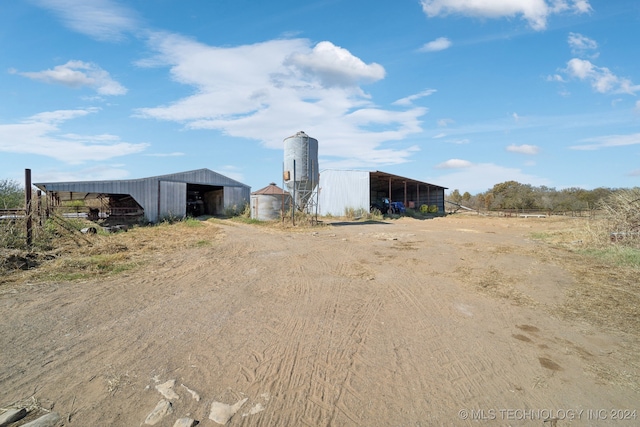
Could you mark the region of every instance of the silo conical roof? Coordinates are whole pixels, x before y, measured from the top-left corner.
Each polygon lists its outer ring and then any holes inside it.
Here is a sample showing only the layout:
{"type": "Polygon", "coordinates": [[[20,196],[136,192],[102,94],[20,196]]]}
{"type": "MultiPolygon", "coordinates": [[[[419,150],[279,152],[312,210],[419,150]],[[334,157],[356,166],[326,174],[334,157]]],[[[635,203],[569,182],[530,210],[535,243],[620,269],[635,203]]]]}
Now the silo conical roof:
{"type": "Polygon", "coordinates": [[[251,193],[253,195],[262,195],[260,194],[267,195],[289,195],[289,193],[285,191],[272,182],[267,186],[261,189],[251,193]]]}

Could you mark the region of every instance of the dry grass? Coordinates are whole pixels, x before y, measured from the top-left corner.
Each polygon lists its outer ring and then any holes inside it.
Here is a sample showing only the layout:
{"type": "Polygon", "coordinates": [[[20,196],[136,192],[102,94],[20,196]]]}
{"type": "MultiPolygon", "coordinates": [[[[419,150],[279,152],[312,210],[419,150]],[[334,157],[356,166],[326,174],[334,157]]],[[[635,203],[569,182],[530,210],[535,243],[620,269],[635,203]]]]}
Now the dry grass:
{"type": "Polygon", "coordinates": [[[107,391],[111,397],[123,388],[127,387],[132,385],[132,379],[128,372],[116,372],[112,366],[110,366],[107,373],[105,375],[105,379],[107,391]]]}
{"type": "MultiPolygon", "coordinates": [[[[619,245],[610,241],[607,220],[585,220],[568,223],[569,226],[532,234],[533,238],[544,241],[554,253],[553,259],[571,272],[576,284],[568,289],[566,302],[558,308],[560,313],[568,318],[580,318],[599,326],[637,335],[640,329],[640,285],[637,280],[640,275],[640,250],[619,245]]],[[[550,258],[548,253],[543,255],[538,251],[539,258],[550,258]]]]}
{"type": "Polygon", "coordinates": [[[126,232],[111,234],[100,233],[91,235],[70,231],[60,231],[55,240],[55,247],[48,251],[34,251],[0,250],[0,268],[4,269],[0,285],[8,283],[50,281],[65,281],[112,275],[133,269],[143,267],[154,254],[162,252],[173,252],[183,249],[213,245],[220,237],[219,228],[209,221],[187,220],[171,224],[163,223],[154,226],[134,227],[126,232]],[[41,261],[33,264],[39,267],[25,270],[17,270],[18,264],[9,265],[6,260],[31,258],[41,261]]]}
{"type": "Polygon", "coordinates": [[[570,271],[576,280],[576,284],[568,290],[567,300],[560,310],[566,317],[571,318],[579,317],[604,327],[616,329],[627,333],[636,334],[640,331],[640,289],[638,285],[640,270],[630,267],[621,267],[604,262],[600,262],[587,255],[578,255],[574,257],[568,257],[563,264],[570,271]]]}

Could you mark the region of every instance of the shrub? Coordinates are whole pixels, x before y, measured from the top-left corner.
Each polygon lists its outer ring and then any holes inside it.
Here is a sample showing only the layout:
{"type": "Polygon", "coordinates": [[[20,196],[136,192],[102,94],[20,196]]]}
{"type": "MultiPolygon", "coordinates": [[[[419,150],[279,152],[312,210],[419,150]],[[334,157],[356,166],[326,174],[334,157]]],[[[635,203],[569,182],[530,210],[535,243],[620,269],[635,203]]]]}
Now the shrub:
{"type": "Polygon", "coordinates": [[[25,193],[23,188],[16,181],[4,179],[0,181],[0,209],[10,209],[23,208],[25,201],[25,193]]]}
{"type": "Polygon", "coordinates": [[[383,219],[383,215],[379,209],[375,208],[367,215],[368,219],[377,220],[381,220],[383,219]]]}
{"type": "Polygon", "coordinates": [[[225,208],[225,217],[239,217],[250,218],[251,214],[250,205],[246,203],[241,206],[235,205],[225,208]]]}
{"type": "Polygon", "coordinates": [[[346,208],[345,209],[345,217],[351,220],[356,219],[354,218],[359,218],[363,217],[367,215],[367,213],[364,209],[360,208],[356,208],[348,207],[346,208]]]}
{"type": "Polygon", "coordinates": [[[632,189],[625,189],[617,190],[602,202],[600,206],[603,212],[611,240],[625,246],[640,248],[640,188],[637,187],[632,189]]]}

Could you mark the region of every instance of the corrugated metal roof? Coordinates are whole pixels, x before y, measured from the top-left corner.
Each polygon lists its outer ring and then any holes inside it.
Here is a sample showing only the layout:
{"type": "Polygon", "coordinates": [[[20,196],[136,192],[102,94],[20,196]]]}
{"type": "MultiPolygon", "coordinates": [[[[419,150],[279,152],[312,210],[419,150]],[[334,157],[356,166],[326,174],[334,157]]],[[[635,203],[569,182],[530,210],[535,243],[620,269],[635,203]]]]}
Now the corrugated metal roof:
{"type": "Polygon", "coordinates": [[[262,194],[267,195],[288,195],[290,194],[279,187],[274,183],[270,183],[269,185],[261,189],[251,193],[251,195],[258,195],[262,194]]]}
{"type": "Polygon", "coordinates": [[[433,187],[438,187],[443,189],[447,189],[449,188],[425,182],[388,173],[380,171],[370,171],[371,178],[380,179],[384,178],[385,179],[391,179],[392,181],[412,183],[417,184],[421,184],[433,187]]]}
{"type": "MultiPolygon", "coordinates": [[[[74,181],[66,182],[34,183],[34,185],[44,191],[52,190],[55,191],[65,191],[72,187],[74,192],[97,192],[92,190],[86,191],[83,188],[102,188],[125,187],[131,184],[138,184],[145,181],[155,182],[160,181],[186,182],[192,184],[218,185],[225,186],[236,186],[250,188],[250,186],[239,182],[206,168],[195,170],[143,178],[123,180],[74,181]]],[[[110,191],[108,190],[103,192],[115,193],[118,191],[110,191]]]]}
{"type": "Polygon", "coordinates": [[[158,219],[160,214],[159,209],[169,203],[167,198],[171,198],[171,212],[179,214],[183,208],[187,185],[201,185],[224,188],[224,207],[241,206],[249,201],[250,186],[246,185],[208,169],[202,169],[138,179],[41,183],[33,184],[38,188],[48,193],[54,191],[61,200],[70,200],[80,198],[90,198],[102,195],[127,194],[132,196],[140,206],[144,208],[145,214],[149,220],[154,221],[158,219]],[[164,199],[159,200],[161,193],[164,199]]]}

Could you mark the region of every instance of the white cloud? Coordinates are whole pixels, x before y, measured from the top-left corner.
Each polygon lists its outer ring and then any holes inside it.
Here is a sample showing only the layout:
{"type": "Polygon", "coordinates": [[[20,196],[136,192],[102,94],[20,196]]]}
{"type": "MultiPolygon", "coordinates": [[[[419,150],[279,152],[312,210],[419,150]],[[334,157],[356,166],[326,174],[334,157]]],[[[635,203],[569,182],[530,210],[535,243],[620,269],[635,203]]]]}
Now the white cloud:
{"type": "Polygon", "coordinates": [[[448,135],[445,133],[439,133],[435,135],[431,138],[435,139],[438,139],[446,137],[448,135]]]}
{"type": "Polygon", "coordinates": [[[88,115],[100,111],[96,108],[87,108],[89,109],[73,110],[59,110],[48,112],[44,112],[36,114],[24,120],[27,123],[43,123],[52,124],[61,123],[70,120],[88,115]]]}
{"type": "Polygon", "coordinates": [[[637,170],[634,170],[628,173],[629,176],[640,176],[640,169],[635,169],[637,170]]]}
{"type": "Polygon", "coordinates": [[[61,84],[68,87],[77,88],[85,86],[95,88],[98,93],[102,95],[123,95],[127,93],[127,89],[119,83],[111,78],[110,74],[95,64],[74,60],[62,65],[57,66],[52,69],[36,72],[16,72],[19,74],[29,78],[47,83],[61,84]]]}
{"type": "Polygon", "coordinates": [[[529,155],[534,155],[539,153],[540,149],[538,146],[525,144],[519,145],[512,144],[506,147],[506,151],[517,153],[529,155]]]}
{"type": "Polygon", "coordinates": [[[66,26],[74,31],[87,35],[98,40],[107,41],[119,41],[123,39],[125,33],[137,29],[137,19],[134,12],[128,8],[109,0],[34,0],[34,2],[44,8],[52,11],[63,21],[66,26]]]}
{"type": "Polygon", "coordinates": [[[460,159],[450,159],[435,166],[436,169],[453,169],[468,168],[474,166],[472,165],[474,164],[469,161],[460,159]]]}
{"type": "Polygon", "coordinates": [[[434,89],[428,89],[423,91],[416,94],[405,97],[393,102],[393,105],[410,106],[415,100],[432,95],[434,93],[438,91],[434,89]]]}
{"type": "Polygon", "coordinates": [[[593,10],[588,0],[574,0],[573,5],[573,9],[578,13],[589,13],[593,10]]]}
{"type": "Polygon", "coordinates": [[[29,117],[20,123],[0,125],[0,152],[41,155],[54,158],[67,163],[74,164],[90,161],[98,161],[140,152],[149,145],[145,143],[134,144],[120,141],[117,137],[110,135],[80,136],[75,134],[62,134],[60,126],[63,122],[90,114],[98,110],[92,109],[86,110],[62,110],[42,113],[29,117]]]}
{"type": "Polygon", "coordinates": [[[555,75],[551,75],[547,76],[546,80],[552,82],[563,82],[565,81],[563,77],[562,76],[558,74],[553,74],[555,75]]]}
{"type": "Polygon", "coordinates": [[[80,140],[94,142],[102,142],[119,141],[119,137],[115,135],[110,134],[90,135],[82,135],[70,133],[62,135],[65,139],[80,140]]]}
{"type": "Polygon", "coordinates": [[[521,15],[534,30],[545,30],[549,15],[571,11],[575,13],[587,13],[591,11],[590,3],[586,0],[536,0],[421,0],[423,11],[428,17],[432,17],[450,14],[460,14],[473,17],[494,18],[512,17],[521,15]]]}
{"type": "Polygon", "coordinates": [[[385,78],[385,69],[377,63],[366,64],[347,50],[337,46],[328,41],[319,42],[310,52],[294,52],[285,60],[285,65],[291,64],[314,78],[320,80],[325,87],[340,86],[355,86],[359,81],[372,82],[385,78]]]}
{"type": "Polygon", "coordinates": [[[571,146],[570,148],[576,150],[596,150],[602,148],[635,145],[640,144],[640,132],[635,134],[623,135],[611,135],[598,137],[594,138],[584,139],[583,142],[592,142],[592,144],[587,144],[571,146]]]}
{"type": "Polygon", "coordinates": [[[544,185],[551,185],[547,179],[524,173],[519,169],[506,167],[490,163],[481,163],[479,164],[473,164],[469,167],[456,169],[450,173],[439,176],[437,180],[444,183],[450,188],[458,188],[461,192],[468,191],[472,194],[483,192],[491,188],[497,183],[513,180],[522,183],[530,184],[535,186],[544,185]]]}
{"type": "Polygon", "coordinates": [[[55,169],[34,171],[33,182],[61,182],[84,181],[89,177],[93,180],[117,180],[129,178],[129,172],[121,167],[125,165],[115,165],[109,166],[99,165],[94,167],[80,169],[73,171],[68,169],[62,170],[55,169]]]}
{"type": "Polygon", "coordinates": [[[452,119],[446,118],[442,119],[439,119],[437,122],[438,126],[441,127],[446,127],[451,124],[455,123],[456,122],[452,119]]]}
{"type": "Polygon", "coordinates": [[[458,139],[446,140],[447,143],[459,145],[466,144],[470,143],[470,139],[466,138],[462,138],[458,139]]]}
{"type": "MultiPolygon", "coordinates": [[[[598,45],[597,42],[581,34],[577,33],[570,33],[568,38],[568,42],[572,52],[575,55],[584,55],[588,52],[597,49],[598,45]]],[[[596,54],[591,57],[597,57],[598,55],[596,54]]]]}
{"type": "Polygon", "coordinates": [[[633,94],[640,91],[640,85],[635,85],[628,79],[619,77],[615,75],[606,67],[597,67],[589,61],[577,58],[573,58],[567,64],[565,71],[569,76],[590,82],[593,89],[600,93],[620,93],[633,94]]]}
{"type": "Polygon", "coordinates": [[[178,157],[183,156],[186,154],[182,152],[172,152],[170,153],[157,153],[145,154],[145,156],[154,157],[178,157]]]}
{"type": "Polygon", "coordinates": [[[434,40],[423,45],[419,50],[423,52],[432,52],[444,50],[448,49],[452,44],[452,43],[447,37],[441,37],[434,40]]]}
{"type": "Polygon", "coordinates": [[[357,84],[358,81],[371,81],[384,77],[384,70],[376,64],[368,65],[344,49],[325,42],[318,48],[305,39],[276,40],[234,47],[212,47],[174,34],[155,33],[149,43],[157,55],[140,63],[141,66],[169,66],[172,78],[177,82],[194,87],[194,94],[165,105],[139,109],[138,116],[183,123],[187,128],[218,130],[227,135],[261,141],[268,148],[282,149],[283,138],[301,129],[320,141],[320,156],[344,157],[356,163],[371,166],[406,162],[415,150],[397,143],[391,148],[384,146],[389,142],[402,140],[408,136],[422,131],[420,117],[427,113],[427,108],[414,107],[401,111],[386,110],[375,106],[357,84]]]}

